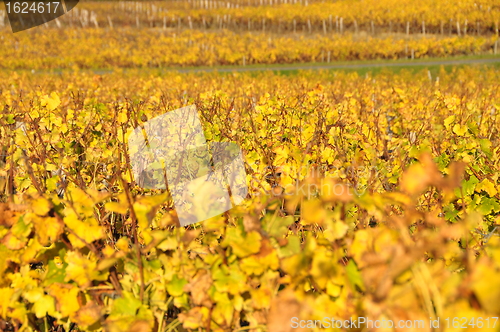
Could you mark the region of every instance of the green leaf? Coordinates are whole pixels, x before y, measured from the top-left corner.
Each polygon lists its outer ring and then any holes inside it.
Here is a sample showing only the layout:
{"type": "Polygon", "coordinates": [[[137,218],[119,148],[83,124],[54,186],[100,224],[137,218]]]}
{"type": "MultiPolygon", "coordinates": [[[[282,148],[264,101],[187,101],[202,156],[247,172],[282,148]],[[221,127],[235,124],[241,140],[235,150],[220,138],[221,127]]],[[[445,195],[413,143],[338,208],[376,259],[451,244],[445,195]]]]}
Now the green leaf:
{"type": "Polygon", "coordinates": [[[217,292],[228,292],[232,294],[238,294],[242,292],[246,289],[246,276],[240,271],[236,267],[233,269],[227,269],[219,268],[213,272],[214,286],[217,292]]]}
{"type": "Polygon", "coordinates": [[[16,223],[12,226],[11,230],[12,234],[16,236],[17,238],[22,239],[26,238],[31,232],[32,226],[34,226],[30,223],[26,223],[24,220],[24,216],[21,216],[16,223]]]}
{"type": "Polygon", "coordinates": [[[15,116],[14,114],[10,114],[8,115],[7,116],[6,122],[9,124],[11,124],[15,123],[15,116]]]}
{"type": "Polygon", "coordinates": [[[166,287],[169,294],[175,297],[177,297],[183,295],[184,293],[183,287],[188,283],[185,279],[178,278],[178,276],[174,275],[171,281],[168,283],[166,287]]]}
{"type": "Polygon", "coordinates": [[[131,293],[124,291],[123,293],[123,297],[116,300],[113,303],[111,312],[108,318],[106,319],[107,327],[106,331],[112,332],[131,331],[151,331],[154,320],[155,320],[151,310],[141,303],[139,299],[131,293]]]}
{"type": "Polygon", "coordinates": [[[497,201],[497,200],[493,198],[481,197],[481,202],[478,207],[477,211],[483,214],[483,215],[487,215],[491,213],[492,212],[499,212],[500,210],[500,205],[497,201]]]}
{"type": "MultiPolygon", "coordinates": [[[[479,181],[473,174],[466,182],[465,179],[462,183],[462,191],[464,196],[469,196],[473,194],[475,190],[476,186],[479,182],[479,181]]],[[[462,198],[460,188],[457,188],[455,192],[456,196],[462,198]]]]}
{"type": "Polygon", "coordinates": [[[365,289],[362,277],[354,261],[353,260],[349,260],[349,262],[345,268],[346,270],[347,278],[350,283],[353,287],[358,286],[363,292],[365,289]]]}
{"type": "Polygon", "coordinates": [[[267,233],[271,236],[276,238],[280,238],[284,236],[288,231],[289,226],[294,223],[294,216],[280,217],[273,217],[271,216],[264,219],[264,228],[267,233]]]}
{"type": "Polygon", "coordinates": [[[294,255],[300,252],[301,249],[300,244],[300,238],[297,236],[289,236],[287,239],[288,243],[284,246],[278,248],[278,254],[280,258],[289,256],[294,255]]]}
{"type": "Polygon", "coordinates": [[[444,209],[445,215],[445,219],[452,222],[456,221],[456,220],[458,216],[458,212],[455,208],[453,204],[449,203],[451,204],[445,206],[444,209]]]}
{"type": "Polygon", "coordinates": [[[113,302],[112,309],[110,315],[115,317],[118,316],[135,316],[138,310],[142,305],[139,299],[138,299],[131,293],[127,291],[123,291],[123,297],[117,299],[113,302]]]}
{"type": "Polygon", "coordinates": [[[44,281],[44,285],[47,286],[57,282],[60,283],[64,283],[64,281],[66,274],[66,268],[68,264],[64,262],[60,266],[56,265],[55,261],[51,259],[48,263],[48,269],[47,274],[44,281]]]}
{"type": "Polygon", "coordinates": [[[491,149],[492,143],[490,140],[486,139],[481,139],[479,140],[481,149],[487,156],[491,158],[492,157],[492,153],[491,149]]]}

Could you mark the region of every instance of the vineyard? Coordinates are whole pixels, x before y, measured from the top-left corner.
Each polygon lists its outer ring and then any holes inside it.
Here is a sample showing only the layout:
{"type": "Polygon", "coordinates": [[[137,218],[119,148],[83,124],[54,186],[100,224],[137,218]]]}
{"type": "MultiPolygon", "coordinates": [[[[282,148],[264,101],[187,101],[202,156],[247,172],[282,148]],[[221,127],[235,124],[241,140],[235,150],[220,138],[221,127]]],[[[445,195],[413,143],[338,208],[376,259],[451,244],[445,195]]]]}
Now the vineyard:
{"type": "MultiPolygon", "coordinates": [[[[303,63],[329,63],[337,61],[390,59],[412,59],[472,55],[500,55],[499,30],[500,8],[495,1],[463,1],[458,5],[452,5],[447,1],[435,1],[422,4],[411,0],[399,1],[388,0],[382,1],[276,1],[197,1],[144,2],[122,1],[83,1],[67,14],[36,29],[32,29],[16,34],[4,34],[0,40],[2,61],[0,68],[33,70],[114,68],[175,67],[303,63]]],[[[4,9],[0,13],[0,27],[7,29],[8,20],[4,9]]]]}
{"type": "Polygon", "coordinates": [[[159,68],[197,66],[242,65],[284,63],[302,63],[319,62],[328,63],[345,60],[404,59],[487,54],[492,55],[497,51],[497,36],[483,37],[424,37],[416,39],[408,39],[393,37],[382,38],[347,36],[333,38],[317,35],[309,37],[275,36],[265,33],[252,34],[248,33],[240,34],[231,31],[217,32],[185,31],[179,34],[165,34],[160,31],[128,30],[122,31],[118,34],[111,30],[63,30],[52,29],[27,32],[21,35],[7,35],[0,42],[0,54],[4,60],[0,64],[1,69],[22,69],[35,70],[85,68],[159,68]]]}
{"type": "Polygon", "coordinates": [[[309,32],[337,33],[366,31],[371,33],[390,32],[399,32],[409,34],[450,34],[463,35],[498,34],[500,21],[500,5],[494,0],[462,1],[458,4],[443,0],[435,1],[417,2],[409,0],[357,1],[279,0],[233,0],[225,1],[203,0],[183,1],[84,1],[67,15],[48,25],[55,26],[114,28],[127,26],[140,28],[149,27],[163,28],[218,29],[225,28],[234,31],[244,31],[309,32]]]}
{"type": "Polygon", "coordinates": [[[484,330],[496,331],[491,322],[499,315],[500,246],[499,227],[499,74],[496,70],[462,68],[429,80],[429,75],[404,73],[361,76],[331,72],[301,73],[291,78],[274,74],[196,74],[149,76],[137,73],[98,75],[74,71],[55,76],[17,74],[1,77],[2,109],[1,125],[2,169],[0,186],[4,203],[0,204],[0,297],[1,329],[5,331],[271,331],[289,331],[291,318],[311,319],[364,317],[399,320],[464,317],[484,330]],[[188,227],[176,227],[177,217],[167,190],[145,190],[136,185],[127,158],[127,134],[146,120],[186,105],[197,105],[207,140],[238,142],[244,153],[251,192],[243,204],[222,215],[188,227]]]}
{"type": "MultiPolygon", "coordinates": [[[[73,10],[51,22],[12,34],[5,6],[0,8],[0,319],[0,331],[13,332],[157,332],[428,331],[500,331],[500,73],[498,69],[500,6],[497,0],[430,1],[392,0],[182,0],[174,1],[81,1],[73,10]],[[161,162],[164,189],[151,189],[135,171],[131,150],[142,150],[129,139],[163,115],[189,106],[197,109],[205,139],[210,146],[232,142],[240,148],[248,192],[240,204],[217,216],[184,226],[178,198],[161,162]],[[436,66],[422,70],[386,70],[377,65],[404,63],[453,62],[456,56],[490,66],[436,66]],[[307,71],[299,69],[352,60],[381,70],[325,70],[307,71]],[[280,64],[296,64],[282,74],[262,69],[280,64]],[[404,325],[374,326],[375,321],[404,325]],[[207,66],[224,72],[202,72],[207,66]]],[[[176,178],[198,174],[203,165],[189,162],[176,178]]],[[[190,206],[194,214],[211,210],[209,203],[190,206]]],[[[158,137],[145,137],[148,148],[158,137]]],[[[234,202],[235,190],[228,188],[234,202]]]]}

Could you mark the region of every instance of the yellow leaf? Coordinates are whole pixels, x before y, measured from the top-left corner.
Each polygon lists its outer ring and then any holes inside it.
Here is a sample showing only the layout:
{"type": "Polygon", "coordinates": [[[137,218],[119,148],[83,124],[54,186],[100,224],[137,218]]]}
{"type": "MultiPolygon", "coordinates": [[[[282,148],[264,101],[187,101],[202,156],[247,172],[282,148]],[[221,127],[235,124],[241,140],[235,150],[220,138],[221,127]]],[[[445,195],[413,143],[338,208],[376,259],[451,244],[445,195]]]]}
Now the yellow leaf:
{"type": "Polygon", "coordinates": [[[94,203],[92,197],[84,191],[77,187],[76,187],[69,189],[69,193],[73,203],[77,203],[74,205],[78,212],[84,213],[87,216],[91,216],[93,215],[94,203]]]}
{"type": "Polygon", "coordinates": [[[327,282],[337,274],[337,270],[336,266],[338,266],[337,261],[331,252],[325,251],[327,250],[322,250],[322,252],[318,252],[313,258],[312,266],[310,272],[318,286],[322,288],[326,288],[327,282]]]}
{"type": "Polygon", "coordinates": [[[86,189],[86,194],[90,196],[91,197],[94,204],[100,203],[101,202],[106,199],[110,196],[110,194],[106,192],[101,192],[95,189],[89,188],[86,189]]]}
{"type": "Polygon", "coordinates": [[[335,283],[331,280],[330,279],[327,283],[326,287],[326,291],[330,296],[337,297],[340,295],[342,288],[342,286],[335,283]]]}
{"type": "Polygon", "coordinates": [[[67,317],[71,316],[79,310],[80,306],[78,302],[78,296],[79,290],[77,287],[67,284],[55,283],[49,286],[49,294],[56,298],[58,312],[60,313],[62,317],[67,317]]]}
{"type": "Polygon", "coordinates": [[[308,259],[302,252],[297,254],[293,255],[283,258],[280,265],[283,271],[292,277],[300,276],[301,275],[305,275],[307,270],[306,270],[309,265],[308,259]]]}
{"type": "Polygon", "coordinates": [[[31,238],[28,242],[23,252],[20,256],[21,260],[26,263],[33,261],[35,257],[42,253],[46,248],[40,244],[37,238],[31,238]]]}
{"type": "Polygon", "coordinates": [[[98,306],[93,302],[88,302],[86,305],[79,309],[77,313],[75,314],[73,318],[78,325],[84,328],[86,328],[96,323],[100,320],[101,316],[100,310],[98,306]]]}
{"type": "Polygon", "coordinates": [[[128,120],[126,111],[123,111],[118,114],[118,122],[121,124],[123,124],[127,122],[128,120]]]}
{"type": "Polygon", "coordinates": [[[45,246],[57,240],[59,236],[63,233],[63,226],[56,218],[52,217],[40,217],[34,215],[32,219],[34,225],[36,230],[36,235],[40,243],[45,246]]]}
{"type": "MultiPolygon", "coordinates": [[[[223,325],[229,326],[232,320],[233,316],[234,309],[232,301],[229,298],[227,293],[222,293],[216,292],[218,293],[214,293],[214,301],[217,303],[212,313],[212,317],[215,322],[219,325],[225,326],[223,325]]],[[[256,299],[263,299],[257,296],[256,299]]]]}
{"type": "Polygon", "coordinates": [[[289,150],[287,146],[280,146],[276,148],[275,147],[274,151],[276,154],[275,161],[276,165],[281,165],[285,163],[287,159],[289,154],[289,150]]]}
{"type": "Polygon", "coordinates": [[[23,297],[27,300],[32,303],[34,303],[38,301],[43,297],[44,293],[43,289],[40,287],[34,287],[36,288],[32,288],[24,293],[23,297]]]}
{"type": "Polygon", "coordinates": [[[279,266],[279,262],[278,257],[276,251],[271,251],[267,256],[261,256],[255,255],[245,258],[241,260],[240,267],[242,271],[249,275],[253,274],[255,275],[259,275],[263,273],[268,269],[272,270],[276,270],[279,266]]]}
{"type": "Polygon", "coordinates": [[[109,272],[100,273],[97,269],[97,261],[93,255],[90,256],[90,258],[85,257],[79,252],[75,251],[71,251],[66,254],[65,261],[68,262],[68,266],[66,268],[66,274],[65,281],[74,280],[79,286],[86,286],[90,285],[93,280],[106,280],[109,272]]]}
{"type": "Polygon", "coordinates": [[[459,136],[464,136],[467,131],[467,126],[458,124],[455,124],[453,128],[453,132],[459,136]]]}
{"type": "Polygon", "coordinates": [[[48,109],[47,110],[51,111],[55,109],[59,106],[61,102],[59,97],[56,92],[52,92],[50,96],[47,95],[41,98],[41,105],[46,107],[48,109]]]}
{"type": "Polygon", "coordinates": [[[303,202],[302,207],[302,217],[301,221],[305,224],[322,224],[326,217],[326,213],[324,209],[320,200],[316,199],[312,199],[303,202]]]}
{"type": "Polygon", "coordinates": [[[373,231],[369,229],[362,229],[355,232],[354,240],[350,248],[349,253],[353,257],[359,268],[363,268],[364,262],[362,258],[364,253],[368,251],[368,250],[373,244],[373,231]]]}
{"type": "Polygon", "coordinates": [[[345,236],[349,227],[348,226],[347,224],[342,221],[335,221],[331,223],[330,222],[328,227],[324,232],[324,234],[325,238],[332,242],[345,236]]]}
{"type": "Polygon", "coordinates": [[[486,262],[483,264],[477,264],[473,274],[471,287],[477,297],[483,308],[492,313],[498,313],[500,310],[500,301],[497,300],[500,298],[500,272],[492,266],[488,266],[486,262]]]}
{"type": "Polygon", "coordinates": [[[163,193],[158,195],[144,196],[139,199],[139,202],[144,205],[146,205],[152,207],[160,205],[164,203],[170,197],[170,193],[167,191],[163,193]]]}
{"type": "Polygon", "coordinates": [[[259,309],[267,309],[270,307],[271,301],[271,296],[269,289],[262,287],[259,288],[254,290],[249,291],[252,297],[252,304],[254,308],[259,309]]]}
{"type": "Polygon", "coordinates": [[[7,311],[11,303],[12,299],[13,296],[16,291],[16,289],[8,287],[2,287],[4,288],[0,288],[0,297],[3,301],[0,301],[0,315],[3,319],[7,319],[7,311]]]}
{"type": "MultiPolygon", "coordinates": [[[[27,320],[27,310],[24,304],[19,302],[10,305],[11,309],[13,310],[9,313],[9,317],[18,321],[25,321],[26,318],[27,320]]],[[[1,295],[0,298],[2,298],[1,295]]]]}
{"type": "Polygon", "coordinates": [[[260,250],[261,244],[261,236],[258,232],[254,231],[249,232],[245,234],[239,229],[235,228],[228,228],[226,232],[226,236],[221,245],[224,247],[231,247],[232,251],[240,258],[256,253],[260,250]]]}
{"type": "Polygon", "coordinates": [[[12,250],[17,250],[23,248],[28,240],[28,237],[32,230],[33,226],[29,219],[22,216],[11,228],[9,232],[1,239],[1,243],[2,243],[8,248],[12,250]]]}
{"type": "Polygon", "coordinates": [[[15,236],[10,232],[2,239],[1,243],[5,245],[8,249],[13,250],[18,250],[24,247],[26,242],[26,239],[20,239],[15,236]]]}
{"type": "Polygon", "coordinates": [[[127,252],[129,251],[129,242],[127,238],[123,237],[121,237],[116,243],[116,247],[121,251],[126,253],[127,252]]]}
{"type": "Polygon", "coordinates": [[[149,223],[150,218],[151,218],[155,216],[150,213],[155,211],[150,207],[149,206],[136,202],[133,205],[133,207],[134,211],[137,218],[138,225],[140,230],[143,231],[149,228],[149,227],[150,221],[149,223]]]}
{"type": "Polygon", "coordinates": [[[41,318],[46,316],[47,314],[50,315],[54,316],[55,310],[55,303],[54,298],[49,295],[42,295],[34,304],[32,309],[34,312],[37,318],[41,318]]]}
{"type": "Polygon", "coordinates": [[[122,214],[126,214],[128,210],[128,204],[124,202],[109,202],[105,204],[105,208],[109,211],[122,214]]]}
{"type": "Polygon", "coordinates": [[[98,225],[97,221],[93,218],[86,218],[84,222],[80,220],[73,210],[66,210],[67,215],[64,218],[64,222],[75,234],[71,233],[67,236],[71,242],[75,247],[80,248],[84,247],[86,245],[83,241],[90,243],[96,240],[100,239],[104,237],[104,232],[101,226],[98,225]]]}
{"type": "Polygon", "coordinates": [[[209,310],[207,307],[193,307],[186,313],[181,313],[178,315],[179,321],[183,323],[183,328],[188,329],[198,329],[199,327],[206,326],[206,321],[208,320],[209,310]]]}
{"type": "Polygon", "coordinates": [[[51,209],[50,204],[50,203],[47,199],[43,197],[40,197],[32,201],[31,205],[32,209],[37,215],[42,216],[46,215],[50,210],[51,209]]]}
{"type": "Polygon", "coordinates": [[[489,196],[491,197],[495,196],[498,192],[493,183],[487,179],[484,179],[483,181],[476,186],[475,191],[477,192],[481,192],[479,191],[483,190],[488,193],[489,196]]]}
{"type": "Polygon", "coordinates": [[[456,117],[455,115],[452,115],[448,117],[444,120],[444,124],[447,130],[451,129],[450,128],[450,125],[454,122],[456,117]]]}
{"type": "Polygon", "coordinates": [[[335,153],[333,149],[331,147],[327,147],[321,152],[321,156],[323,160],[329,163],[333,163],[335,157],[335,153]]]}
{"type": "Polygon", "coordinates": [[[421,163],[414,164],[409,167],[404,173],[401,182],[401,189],[408,194],[413,195],[420,194],[426,187],[435,182],[439,181],[440,177],[436,165],[432,161],[431,157],[427,154],[422,157],[421,163]]]}

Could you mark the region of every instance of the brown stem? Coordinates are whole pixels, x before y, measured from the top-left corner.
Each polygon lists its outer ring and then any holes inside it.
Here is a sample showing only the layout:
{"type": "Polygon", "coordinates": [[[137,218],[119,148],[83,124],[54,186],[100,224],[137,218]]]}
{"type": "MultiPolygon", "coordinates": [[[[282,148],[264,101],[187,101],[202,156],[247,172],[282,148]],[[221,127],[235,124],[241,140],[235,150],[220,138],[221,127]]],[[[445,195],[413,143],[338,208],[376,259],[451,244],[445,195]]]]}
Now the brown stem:
{"type": "Polygon", "coordinates": [[[142,302],[144,298],[144,292],[145,286],[144,279],[144,275],[140,245],[138,240],[138,236],[137,232],[138,222],[133,205],[132,198],[128,186],[121,175],[121,170],[120,165],[117,165],[117,175],[120,180],[127,198],[128,206],[129,204],[130,215],[133,224],[132,227],[133,237],[136,249],[136,252],[139,270],[141,283],[140,288],[140,301],[142,302]]]}

